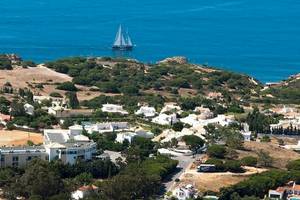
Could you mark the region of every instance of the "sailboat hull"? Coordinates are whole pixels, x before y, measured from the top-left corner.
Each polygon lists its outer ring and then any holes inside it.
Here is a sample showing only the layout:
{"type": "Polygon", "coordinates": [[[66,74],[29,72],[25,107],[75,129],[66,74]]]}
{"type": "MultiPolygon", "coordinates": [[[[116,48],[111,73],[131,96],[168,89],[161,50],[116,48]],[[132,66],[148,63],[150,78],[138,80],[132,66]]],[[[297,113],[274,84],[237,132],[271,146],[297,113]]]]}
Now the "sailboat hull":
{"type": "Polygon", "coordinates": [[[112,46],[112,49],[115,50],[128,51],[133,49],[133,46],[112,46]]]}

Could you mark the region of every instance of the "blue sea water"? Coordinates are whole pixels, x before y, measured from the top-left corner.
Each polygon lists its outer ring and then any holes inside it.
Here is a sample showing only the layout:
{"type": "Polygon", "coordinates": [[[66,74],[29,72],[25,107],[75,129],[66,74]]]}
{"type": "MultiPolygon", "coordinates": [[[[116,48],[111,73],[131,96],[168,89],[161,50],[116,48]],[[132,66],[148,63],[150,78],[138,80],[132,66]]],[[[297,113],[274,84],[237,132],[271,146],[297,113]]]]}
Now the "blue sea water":
{"type": "Polygon", "coordinates": [[[169,56],[180,55],[188,57],[191,62],[208,64],[251,75],[264,82],[277,81],[286,78],[290,75],[300,71],[300,0],[176,0],[56,0],[0,0],[0,53],[18,53],[24,58],[42,62],[64,57],[79,55],[98,56],[106,55],[110,56],[115,54],[110,48],[120,23],[127,26],[134,42],[137,46],[128,56],[147,62],[154,62],[169,56]]]}

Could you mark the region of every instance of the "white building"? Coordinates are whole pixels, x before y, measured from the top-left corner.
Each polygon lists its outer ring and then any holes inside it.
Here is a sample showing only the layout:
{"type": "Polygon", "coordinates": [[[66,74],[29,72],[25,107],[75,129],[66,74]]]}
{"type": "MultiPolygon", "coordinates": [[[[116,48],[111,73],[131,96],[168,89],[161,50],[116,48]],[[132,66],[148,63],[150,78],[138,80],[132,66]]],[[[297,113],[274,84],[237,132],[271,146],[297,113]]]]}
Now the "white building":
{"type": "Polygon", "coordinates": [[[49,161],[56,159],[60,159],[63,163],[74,164],[77,159],[87,160],[91,160],[93,155],[96,151],[96,143],[89,140],[89,138],[83,135],[79,134],[78,130],[59,130],[49,129],[44,131],[44,146],[49,157],[49,161]]]}
{"type": "Polygon", "coordinates": [[[83,129],[82,125],[74,125],[69,127],[70,132],[74,135],[78,135],[82,134],[83,130],[83,129]]]}
{"type": "Polygon", "coordinates": [[[34,115],[34,110],[35,110],[33,105],[26,103],[24,106],[24,108],[25,112],[29,115],[34,115]]]}
{"type": "Polygon", "coordinates": [[[122,143],[126,140],[130,143],[132,142],[133,138],[137,136],[137,134],[132,132],[127,132],[125,133],[118,133],[116,138],[115,141],[121,143],[122,143]]]}
{"type": "Polygon", "coordinates": [[[68,110],[66,105],[65,103],[61,101],[55,101],[57,100],[53,101],[52,100],[51,107],[48,108],[48,114],[56,116],[61,116],[63,111],[66,110],[68,110]]]}
{"type": "Polygon", "coordinates": [[[217,115],[217,117],[209,119],[203,119],[199,118],[199,116],[195,114],[190,114],[190,115],[184,118],[180,119],[181,122],[191,125],[192,127],[201,126],[206,126],[209,124],[218,124],[222,126],[226,126],[234,122],[233,117],[231,116],[221,115],[217,115]]]}
{"type": "Polygon", "coordinates": [[[123,114],[125,115],[129,113],[125,110],[124,110],[122,105],[110,104],[103,104],[101,109],[103,113],[104,112],[113,113],[118,113],[123,114]]]}
{"type": "Polygon", "coordinates": [[[129,143],[131,143],[134,137],[140,137],[150,139],[154,137],[154,134],[151,132],[140,129],[133,132],[128,132],[118,133],[116,138],[116,142],[123,143],[125,139],[129,141],[129,143]]]}
{"type": "Polygon", "coordinates": [[[64,100],[63,98],[59,97],[43,96],[33,96],[33,101],[38,103],[40,104],[44,101],[50,101],[48,100],[55,101],[63,102],[64,100]]]}
{"type": "Polygon", "coordinates": [[[155,116],[156,115],[156,111],[154,107],[142,106],[139,110],[134,113],[137,115],[142,115],[146,117],[149,117],[150,118],[155,116]]]}
{"type": "Polygon", "coordinates": [[[160,114],[156,117],[152,119],[152,122],[157,124],[164,125],[171,125],[177,122],[178,122],[177,117],[175,113],[168,115],[164,113],[160,114]]]}
{"type": "Polygon", "coordinates": [[[129,131],[130,128],[128,122],[111,122],[97,123],[93,124],[91,123],[83,122],[82,125],[86,131],[90,134],[95,133],[93,132],[100,133],[114,132],[129,131]]]}
{"type": "Polygon", "coordinates": [[[192,185],[190,184],[187,185],[183,187],[179,187],[174,190],[173,193],[172,193],[174,197],[175,197],[179,200],[184,200],[191,199],[196,197],[196,191],[192,185]]]}
{"type": "Polygon", "coordinates": [[[71,193],[71,198],[74,200],[79,200],[84,198],[91,194],[92,192],[96,192],[98,189],[99,188],[93,185],[89,185],[87,186],[83,186],[79,188],[75,191],[71,193]]]}
{"type": "Polygon", "coordinates": [[[58,130],[52,129],[44,130],[44,141],[43,145],[39,146],[27,147],[0,147],[0,156],[1,158],[0,167],[22,167],[26,165],[29,161],[35,158],[39,158],[43,160],[51,161],[56,159],[60,159],[63,163],[68,164],[74,164],[78,159],[85,160],[91,160],[93,156],[96,152],[96,142],[90,141],[88,137],[81,135],[81,131],[78,126],[74,126],[69,130],[58,130]]]}
{"type": "Polygon", "coordinates": [[[245,132],[247,131],[241,131],[242,136],[243,134],[244,140],[245,141],[251,141],[251,132],[249,131],[245,132]]]}
{"type": "Polygon", "coordinates": [[[47,100],[50,100],[52,98],[49,96],[33,96],[33,101],[39,103],[40,105],[43,101],[47,100]]]}

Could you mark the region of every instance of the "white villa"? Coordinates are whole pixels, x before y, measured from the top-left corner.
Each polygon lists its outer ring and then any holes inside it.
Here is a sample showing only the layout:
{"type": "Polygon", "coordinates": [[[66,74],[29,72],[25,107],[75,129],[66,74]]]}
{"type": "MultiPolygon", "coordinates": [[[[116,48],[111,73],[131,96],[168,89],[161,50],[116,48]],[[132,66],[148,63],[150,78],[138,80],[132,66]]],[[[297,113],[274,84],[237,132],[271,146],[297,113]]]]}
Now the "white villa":
{"type": "Polygon", "coordinates": [[[160,114],[156,117],[152,119],[152,122],[157,124],[164,125],[171,125],[177,122],[178,122],[177,117],[175,113],[168,115],[164,113],[160,114]]]}
{"type": "Polygon", "coordinates": [[[93,124],[91,123],[87,123],[83,122],[82,125],[83,123],[82,127],[90,134],[95,133],[93,132],[101,133],[112,132],[129,131],[130,129],[128,122],[111,122],[97,123],[93,124]]]}
{"type": "Polygon", "coordinates": [[[142,115],[146,117],[149,117],[150,118],[155,116],[156,115],[156,111],[154,107],[142,106],[139,110],[134,113],[137,115],[142,115]]]}
{"type": "Polygon", "coordinates": [[[130,143],[131,143],[134,137],[138,135],[137,134],[133,132],[127,132],[125,133],[118,133],[116,138],[115,141],[121,143],[122,143],[126,140],[130,143]]]}
{"type": "Polygon", "coordinates": [[[123,143],[125,139],[129,141],[129,143],[131,143],[133,138],[136,137],[141,137],[150,139],[154,137],[154,134],[151,132],[140,129],[133,132],[128,132],[118,133],[117,135],[116,142],[123,143]]]}
{"type": "Polygon", "coordinates": [[[43,96],[33,96],[33,101],[39,103],[40,105],[43,101],[48,100],[57,101],[62,102],[64,99],[60,97],[43,96]]]}
{"type": "Polygon", "coordinates": [[[87,160],[91,160],[94,153],[96,153],[96,143],[90,140],[86,136],[82,135],[78,129],[73,128],[69,130],[52,129],[44,130],[44,140],[43,145],[39,146],[27,147],[0,147],[0,156],[1,158],[0,167],[21,167],[25,166],[28,162],[35,158],[39,158],[43,160],[51,161],[57,159],[61,159],[63,163],[68,164],[74,164],[77,159],[87,160]]]}
{"type": "Polygon", "coordinates": [[[55,101],[52,101],[51,107],[48,108],[48,114],[50,114],[56,116],[61,116],[63,111],[65,110],[69,110],[68,109],[64,102],[60,101],[53,100],[55,101]]]}
{"type": "Polygon", "coordinates": [[[198,115],[194,114],[190,114],[190,115],[184,118],[180,119],[181,122],[191,125],[192,127],[201,126],[206,126],[209,124],[218,124],[222,126],[226,126],[233,122],[234,122],[233,117],[234,116],[218,115],[217,117],[209,119],[201,119],[198,115]]]}
{"type": "Polygon", "coordinates": [[[124,110],[122,105],[110,104],[103,104],[101,110],[103,111],[101,112],[115,113],[119,113],[125,115],[126,115],[129,113],[125,110],[124,110]]]}
{"type": "Polygon", "coordinates": [[[195,189],[191,184],[188,184],[188,185],[181,187],[176,188],[173,192],[172,195],[178,199],[179,200],[185,200],[195,198],[196,196],[197,191],[195,189]]]}
{"type": "Polygon", "coordinates": [[[96,153],[96,142],[90,141],[88,137],[81,135],[76,129],[75,131],[71,130],[46,129],[44,132],[44,146],[48,155],[50,161],[54,159],[61,159],[63,163],[74,164],[77,159],[87,160],[91,160],[94,153],[96,153]]]}

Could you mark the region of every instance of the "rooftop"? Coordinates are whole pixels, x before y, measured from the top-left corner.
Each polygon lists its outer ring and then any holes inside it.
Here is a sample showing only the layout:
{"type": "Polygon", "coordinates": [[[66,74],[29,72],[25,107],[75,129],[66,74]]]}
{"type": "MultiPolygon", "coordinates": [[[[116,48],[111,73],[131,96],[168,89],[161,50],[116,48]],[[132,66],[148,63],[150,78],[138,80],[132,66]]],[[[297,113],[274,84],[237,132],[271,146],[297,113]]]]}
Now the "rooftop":
{"type": "Polygon", "coordinates": [[[41,152],[45,152],[45,148],[42,146],[26,146],[24,147],[1,147],[0,149],[0,153],[25,153],[32,152],[30,153],[41,152]]]}
{"type": "Polygon", "coordinates": [[[97,186],[93,185],[85,185],[87,186],[82,186],[79,188],[77,189],[81,191],[87,191],[96,190],[99,188],[97,186]]]}

